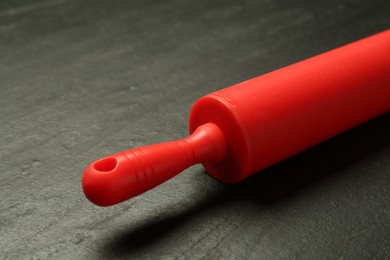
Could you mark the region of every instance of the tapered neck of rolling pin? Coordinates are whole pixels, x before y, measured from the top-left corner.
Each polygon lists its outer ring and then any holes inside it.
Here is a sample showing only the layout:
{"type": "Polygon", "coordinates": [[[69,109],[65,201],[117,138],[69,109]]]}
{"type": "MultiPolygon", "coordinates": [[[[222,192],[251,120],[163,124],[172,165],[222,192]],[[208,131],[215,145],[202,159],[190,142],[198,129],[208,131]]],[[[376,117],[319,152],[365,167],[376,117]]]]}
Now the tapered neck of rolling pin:
{"type": "Polygon", "coordinates": [[[102,206],[107,206],[115,204],[131,198],[157,186],[171,178],[187,168],[195,164],[205,162],[211,162],[216,163],[221,161],[227,156],[227,144],[223,133],[218,126],[212,123],[207,123],[200,126],[188,137],[181,140],[146,146],[129,150],[100,159],[89,165],[84,174],[82,180],[83,190],[88,199],[95,204],[102,206]]]}

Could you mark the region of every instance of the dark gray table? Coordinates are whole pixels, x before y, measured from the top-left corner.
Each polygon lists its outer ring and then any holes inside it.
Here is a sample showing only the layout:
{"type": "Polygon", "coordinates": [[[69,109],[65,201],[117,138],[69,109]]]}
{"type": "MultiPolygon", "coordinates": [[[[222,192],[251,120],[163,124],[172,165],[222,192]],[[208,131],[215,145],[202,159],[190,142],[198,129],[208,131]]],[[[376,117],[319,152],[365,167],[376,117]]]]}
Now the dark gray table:
{"type": "Polygon", "coordinates": [[[222,185],[207,175],[200,166],[194,166],[158,188],[117,206],[106,208],[95,207],[85,199],[81,190],[80,181],[84,168],[91,162],[106,155],[137,146],[184,137],[187,133],[187,116],[193,102],[203,95],[372,34],[390,27],[390,4],[389,0],[351,1],[311,1],[307,0],[249,1],[79,1],[73,0],[29,1],[0,1],[0,259],[75,259],[124,257],[162,259],[385,259],[390,257],[390,114],[382,116],[258,174],[240,184],[233,186],[222,185]]]}

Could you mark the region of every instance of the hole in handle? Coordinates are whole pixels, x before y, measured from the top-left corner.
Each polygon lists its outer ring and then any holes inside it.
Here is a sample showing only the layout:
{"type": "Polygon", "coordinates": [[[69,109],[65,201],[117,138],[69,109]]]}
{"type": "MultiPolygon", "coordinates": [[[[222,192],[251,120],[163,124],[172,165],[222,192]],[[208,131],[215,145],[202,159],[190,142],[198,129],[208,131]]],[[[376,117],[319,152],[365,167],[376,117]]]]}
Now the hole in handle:
{"type": "Polygon", "coordinates": [[[103,172],[108,172],[114,170],[117,165],[117,159],[112,157],[107,157],[109,158],[104,158],[96,162],[95,162],[93,166],[95,170],[103,172]]]}

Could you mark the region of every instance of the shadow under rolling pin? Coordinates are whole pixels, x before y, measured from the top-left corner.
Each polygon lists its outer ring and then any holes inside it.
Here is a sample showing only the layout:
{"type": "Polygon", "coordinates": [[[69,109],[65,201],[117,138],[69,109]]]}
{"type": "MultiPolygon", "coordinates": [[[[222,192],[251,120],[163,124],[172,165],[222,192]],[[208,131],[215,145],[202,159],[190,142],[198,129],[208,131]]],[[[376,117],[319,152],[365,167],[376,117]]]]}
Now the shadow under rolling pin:
{"type": "Polygon", "coordinates": [[[90,201],[101,206],[108,206],[124,201],[140,194],[164,182],[194,164],[201,163],[211,175],[222,182],[231,184],[238,182],[251,175],[377,116],[390,111],[390,29],[383,32],[264,75],[202,97],[194,105],[191,111],[189,123],[190,136],[182,140],[136,148],[106,157],[89,165],[82,178],[83,191],[90,201]]]}

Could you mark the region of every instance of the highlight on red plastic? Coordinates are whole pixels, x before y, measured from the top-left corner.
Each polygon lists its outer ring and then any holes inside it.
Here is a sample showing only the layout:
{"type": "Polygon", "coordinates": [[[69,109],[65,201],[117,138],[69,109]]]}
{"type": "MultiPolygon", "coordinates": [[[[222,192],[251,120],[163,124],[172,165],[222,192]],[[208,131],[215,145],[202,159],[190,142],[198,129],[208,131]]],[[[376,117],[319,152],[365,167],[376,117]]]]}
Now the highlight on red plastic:
{"type": "Polygon", "coordinates": [[[100,206],[107,206],[115,204],[131,198],[149,190],[171,178],[192,165],[202,162],[208,162],[217,163],[225,158],[227,151],[226,142],[223,134],[217,126],[211,123],[207,123],[198,127],[194,133],[185,139],[176,141],[142,147],[126,151],[103,158],[89,165],[84,174],[82,180],[82,186],[85,194],[90,201],[100,206]]]}
{"type": "Polygon", "coordinates": [[[106,157],[91,164],[86,170],[82,180],[83,190],[88,199],[99,206],[106,206],[121,202],[144,192],[164,182],[193,164],[201,163],[212,176],[224,183],[236,183],[266,168],[379,115],[390,111],[390,29],[383,32],[261,76],[202,97],[195,103],[191,111],[189,125],[191,136],[182,140],[138,148],[106,157]]]}

